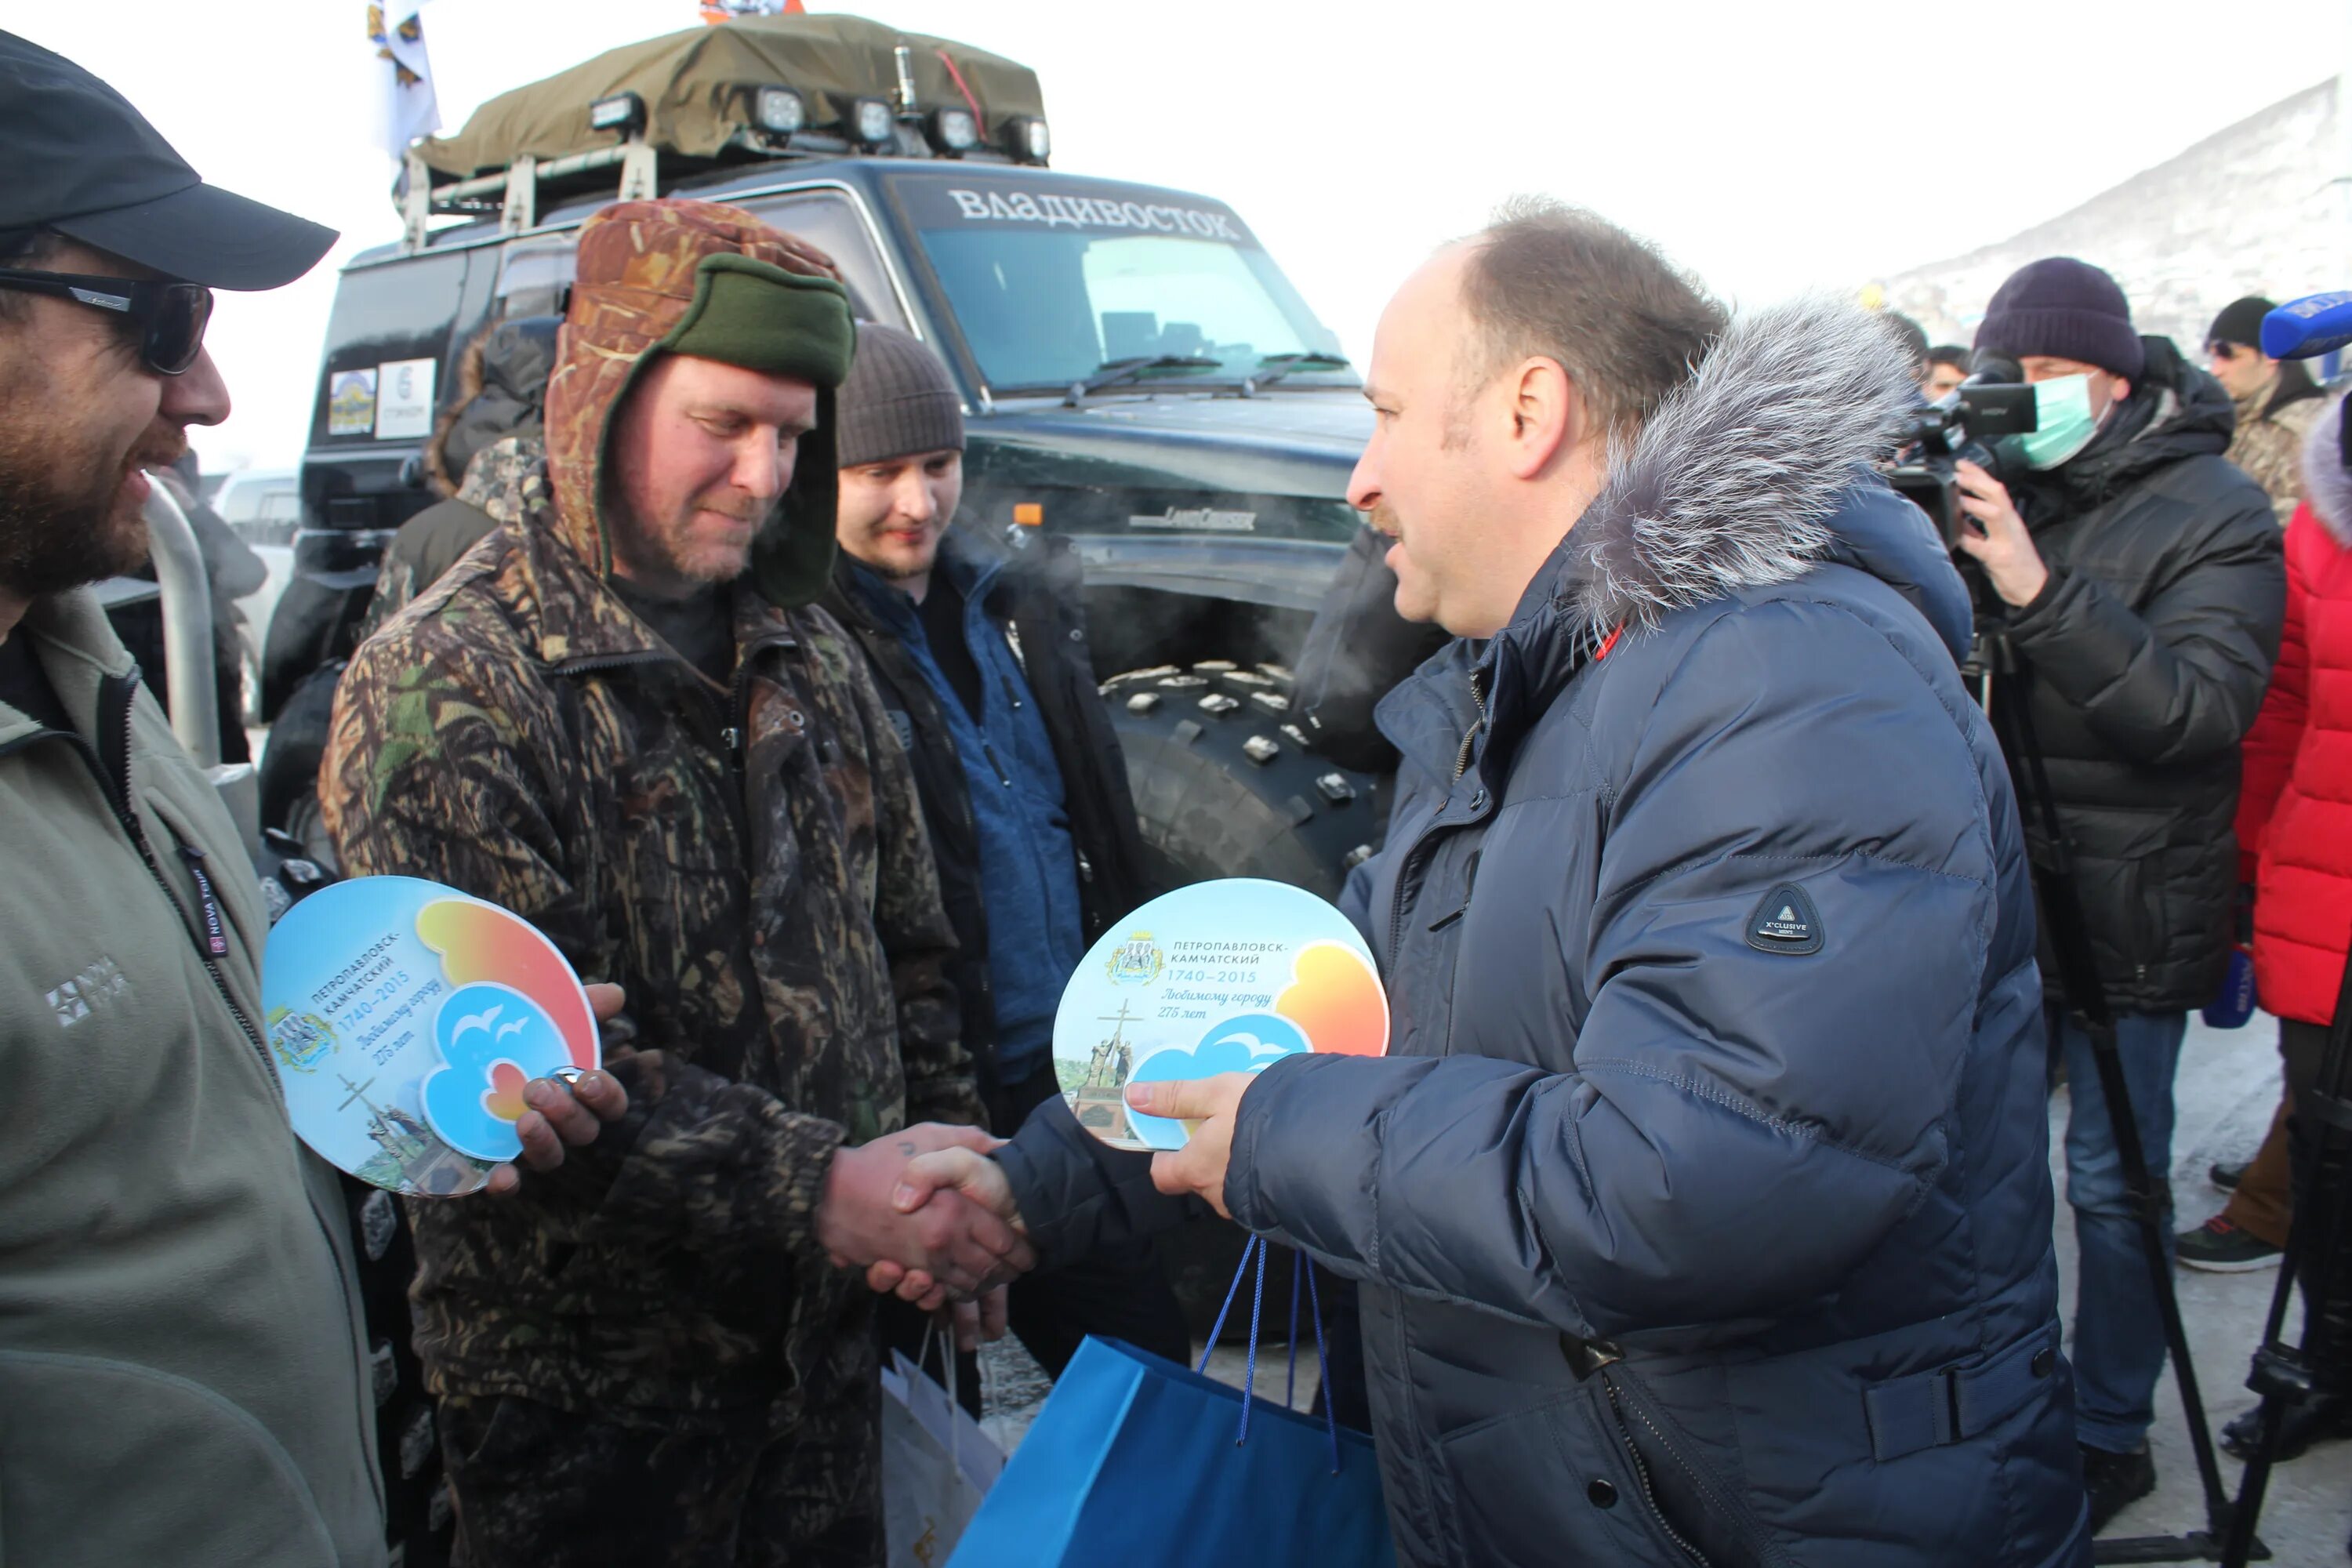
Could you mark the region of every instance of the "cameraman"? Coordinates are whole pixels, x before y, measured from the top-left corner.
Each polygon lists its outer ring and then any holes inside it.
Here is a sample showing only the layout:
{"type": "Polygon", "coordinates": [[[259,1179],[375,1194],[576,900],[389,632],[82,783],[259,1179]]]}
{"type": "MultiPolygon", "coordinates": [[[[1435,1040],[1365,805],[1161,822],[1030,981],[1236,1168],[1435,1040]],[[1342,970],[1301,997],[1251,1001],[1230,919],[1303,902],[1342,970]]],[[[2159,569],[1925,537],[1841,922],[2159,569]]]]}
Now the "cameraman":
{"type": "MultiPolygon", "coordinates": [[[[1975,344],[2016,359],[2037,392],[2038,429],[2006,442],[2010,486],[1972,462],[1958,465],[1962,509],[1982,533],[1964,532],[1959,545],[1981,568],[2029,674],[2031,711],[2061,816],[2147,1161],[2159,1184],[2171,1164],[2172,1082],[2189,1012],[2212,997],[2224,972],[2237,868],[2231,826],[2240,783],[2236,746],[2257,713],[2279,640],[2285,585],[2279,531],[2264,491],[2223,458],[2234,426],[2231,396],[2164,339],[2136,334],[2123,290],[2099,268],[2060,257],[2023,267],[1996,291],[1975,344]]],[[[2089,1038],[2064,1012],[2045,945],[2043,966],[2054,1049],[2063,1053],[2073,1099],[2066,1143],[2069,1202],[2075,1211],[2080,1287],[2074,1335],[2078,1427],[2095,1531],[2156,1484],[2145,1439],[2167,1345],[2089,1038]]]]}

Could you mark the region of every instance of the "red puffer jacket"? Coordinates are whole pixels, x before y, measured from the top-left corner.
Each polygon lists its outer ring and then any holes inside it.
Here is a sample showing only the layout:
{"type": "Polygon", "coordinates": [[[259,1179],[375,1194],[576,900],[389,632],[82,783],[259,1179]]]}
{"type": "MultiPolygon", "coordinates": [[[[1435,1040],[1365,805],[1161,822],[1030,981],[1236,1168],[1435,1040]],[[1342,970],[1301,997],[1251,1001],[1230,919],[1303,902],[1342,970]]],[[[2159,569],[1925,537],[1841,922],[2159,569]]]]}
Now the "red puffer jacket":
{"type": "Polygon", "coordinates": [[[2288,584],[2282,647],[2263,707],[2242,744],[2243,784],[2236,830],[2256,887],[2254,955],[2261,1005],[2282,1017],[2325,1024],[2333,1016],[2352,931],[2352,473],[2347,472],[2339,433],[2345,416],[2333,409],[2316,421],[2305,452],[2306,498],[2288,526],[2285,542],[2288,584]]]}

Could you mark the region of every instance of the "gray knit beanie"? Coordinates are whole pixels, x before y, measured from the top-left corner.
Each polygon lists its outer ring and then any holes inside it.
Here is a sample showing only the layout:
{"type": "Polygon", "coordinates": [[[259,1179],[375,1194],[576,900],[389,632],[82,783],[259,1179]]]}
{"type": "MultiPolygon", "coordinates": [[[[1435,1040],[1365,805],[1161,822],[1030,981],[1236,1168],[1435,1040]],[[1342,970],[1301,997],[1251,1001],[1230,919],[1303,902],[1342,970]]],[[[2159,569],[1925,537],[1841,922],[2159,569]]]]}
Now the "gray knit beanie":
{"type": "Polygon", "coordinates": [[[836,463],[846,469],[917,453],[965,447],[961,398],[940,358],[909,333],[882,324],[859,322],[855,361],[835,398],[836,463]]]}

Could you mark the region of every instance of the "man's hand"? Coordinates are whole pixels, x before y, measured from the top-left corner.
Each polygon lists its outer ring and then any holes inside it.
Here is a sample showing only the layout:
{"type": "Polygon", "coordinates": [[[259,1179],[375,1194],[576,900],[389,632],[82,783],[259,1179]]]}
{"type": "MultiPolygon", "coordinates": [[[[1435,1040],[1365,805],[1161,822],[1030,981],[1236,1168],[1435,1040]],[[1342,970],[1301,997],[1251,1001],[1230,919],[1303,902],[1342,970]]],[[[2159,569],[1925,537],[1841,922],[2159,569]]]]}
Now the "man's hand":
{"type": "Polygon", "coordinates": [[[1024,1238],[995,1214],[955,1193],[941,1194],[911,1214],[899,1211],[890,1201],[904,1171],[915,1157],[954,1146],[982,1153],[998,1142],[978,1129],[928,1124],[835,1152],[818,1218],[818,1237],[838,1266],[864,1267],[886,1260],[909,1271],[920,1269],[947,1291],[971,1296],[1034,1266],[1035,1256],[1024,1238]]]}
{"type": "Polygon", "coordinates": [[[1008,1320],[1007,1289],[1000,1285],[983,1293],[978,1300],[954,1302],[950,1315],[950,1324],[957,1350],[965,1352],[976,1352],[983,1342],[992,1342],[1004,1337],[1008,1320]]]}
{"type": "Polygon", "coordinates": [[[1958,545],[1981,564],[1995,592],[2008,605],[2021,606],[2035,599],[2048,581],[2048,572],[2004,486],[1979,465],[1963,459],[1954,468],[1960,490],[1959,508],[1979,527],[1960,529],[1958,545]]]}
{"type": "Polygon", "coordinates": [[[1139,1111],[1187,1122],[1191,1136],[1183,1149],[1156,1154],[1152,1161],[1153,1184],[1161,1193],[1173,1195],[1190,1193],[1206,1199],[1220,1215],[1231,1218],[1223,1193],[1239,1101],[1255,1079],[1249,1073],[1224,1073],[1202,1079],[1129,1084],[1124,1094],[1129,1106],[1139,1111]]]}
{"type": "MultiPolygon", "coordinates": [[[[596,1069],[569,1080],[552,1078],[530,1080],[522,1089],[526,1109],[515,1125],[522,1145],[522,1162],[534,1171],[552,1171],[564,1162],[566,1146],[583,1146],[595,1141],[604,1124],[619,1119],[628,1108],[626,1089],[610,1074],[596,1069]]],[[[622,986],[593,983],[583,987],[599,1026],[619,1014],[626,1000],[622,986]]],[[[499,1163],[490,1172],[484,1190],[499,1196],[510,1195],[520,1188],[522,1177],[512,1163],[499,1163]]]]}
{"type": "MultiPolygon", "coordinates": [[[[919,1156],[906,1165],[892,1194],[892,1204],[900,1213],[911,1215],[925,1207],[942,1189],[982,1205],[1025,1236],[1025,1228],[1003,1168],[975,1145],[946,1148],[919,1156]]],[[[877,1293],[893,1294],[926,1311],[936,1311],[947,1301],[948,1290],[925,1269],[906,1268],[887,1259],[875,1262],[866,1271],[867,1284],[877,1293]]]]}

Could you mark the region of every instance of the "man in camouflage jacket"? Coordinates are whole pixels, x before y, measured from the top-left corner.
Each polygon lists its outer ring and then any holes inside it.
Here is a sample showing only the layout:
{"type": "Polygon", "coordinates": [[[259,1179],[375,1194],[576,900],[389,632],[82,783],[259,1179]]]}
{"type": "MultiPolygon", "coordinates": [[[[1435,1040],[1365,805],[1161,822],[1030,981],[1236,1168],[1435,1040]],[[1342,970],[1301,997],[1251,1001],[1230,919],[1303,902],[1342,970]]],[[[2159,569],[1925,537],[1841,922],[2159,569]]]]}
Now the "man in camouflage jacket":
{"type": "Polygon", "coordinates": [[[350,872],[426,876],[505,905],[547,931],[583,975],[626,986],[637,1045],[612,1063],[633,1104],[603,1142],[513,1200],[417,1203],[416,1344],[436,1396],[459,1519],[459,1559],[477,1564],[878,1563],[881,1542],[871,1296],[827,1257],[865,1262],[842,1217],[887,1206],[890,1173],[858,1158],[937,1145],[908,1122],[982,1120],[943,965],[951,944],[908,766],[856,651],[814,599],[834,552],[831,396],[852,352],[847,300],[824,258],[733,208],[669,200],[612,206],[582,228],[576,284],[547,398],[545,447],[512,439],[474,465],[495,531],[360,648],[341,683],[321,787],[329,826],[350,872]],[[625,489],[631,463],[660,465],[707,428],[741,450],[719,488],[690,497],[671,530],[702,530],[701,591],[716,594],[717,656],[696,658],[655,628],[641,562],[660,528],[625,489]],[[690,372],[799,398],[814,416],[692,413],[684,434],[650,442],[631,420],[658,418],[690,372]],[[731,556],[707,544],[733,520],[747,542],[731,556]]]}

